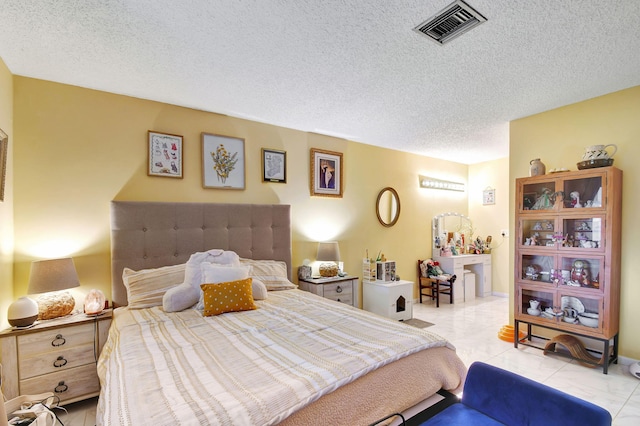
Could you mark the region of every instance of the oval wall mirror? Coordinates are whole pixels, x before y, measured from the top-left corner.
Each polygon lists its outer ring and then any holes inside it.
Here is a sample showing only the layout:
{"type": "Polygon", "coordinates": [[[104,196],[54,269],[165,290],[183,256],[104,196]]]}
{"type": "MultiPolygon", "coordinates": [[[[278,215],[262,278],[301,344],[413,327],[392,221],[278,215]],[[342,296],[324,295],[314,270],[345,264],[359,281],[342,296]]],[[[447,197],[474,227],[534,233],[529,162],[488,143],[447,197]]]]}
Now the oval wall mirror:
{"type": "Polygon", "coordinates": [[[388,227],[395,225],[398,220],[400,213],[400,200],[397,191],[391,187],[383,188],[378,195],[376,202],[376,214],[379,221],[383,226],[388,227]]]}

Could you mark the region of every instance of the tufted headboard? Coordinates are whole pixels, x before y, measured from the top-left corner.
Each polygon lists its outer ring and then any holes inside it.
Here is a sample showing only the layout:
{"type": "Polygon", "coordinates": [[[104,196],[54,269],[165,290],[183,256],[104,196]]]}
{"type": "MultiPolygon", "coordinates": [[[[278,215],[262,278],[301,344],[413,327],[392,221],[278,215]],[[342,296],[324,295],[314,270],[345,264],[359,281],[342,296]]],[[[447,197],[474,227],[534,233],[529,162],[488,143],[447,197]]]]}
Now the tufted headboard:
{"type": "Polygon", "coordinates": [[[136,270],[185,263],[193,253],[217,248],[236,252],[240,257],[259,260],[270,259],[285,261],[291,279],[291,230],[289,205],[229,204],[199,203],[152,202],[111,201],[111,243],[112,299],[116,306],[127,305],[127,294],[122,279],[122,270],[126,267],[136,270]]]}

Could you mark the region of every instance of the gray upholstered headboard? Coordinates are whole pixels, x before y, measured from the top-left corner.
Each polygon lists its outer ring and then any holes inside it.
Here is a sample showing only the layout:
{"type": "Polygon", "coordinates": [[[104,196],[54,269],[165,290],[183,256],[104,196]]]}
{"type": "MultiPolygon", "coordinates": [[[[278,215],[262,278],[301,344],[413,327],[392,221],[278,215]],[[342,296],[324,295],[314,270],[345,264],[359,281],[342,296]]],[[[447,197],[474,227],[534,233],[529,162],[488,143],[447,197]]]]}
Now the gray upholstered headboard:
{"type": "Polygon", "coordinates": [[[193,253],[217,248],[236,252],[240,257],[259,260],[272,259],[286,262],[290,279],[291,275],[291,240],[290,205],[282,205],[148,202],[111,201],[111,256],[112,278],[112,300],[118,306],[127,305],[127,294],[122,279],[122,272],[125,266],[135,270],[185,263],[193,253]]]}

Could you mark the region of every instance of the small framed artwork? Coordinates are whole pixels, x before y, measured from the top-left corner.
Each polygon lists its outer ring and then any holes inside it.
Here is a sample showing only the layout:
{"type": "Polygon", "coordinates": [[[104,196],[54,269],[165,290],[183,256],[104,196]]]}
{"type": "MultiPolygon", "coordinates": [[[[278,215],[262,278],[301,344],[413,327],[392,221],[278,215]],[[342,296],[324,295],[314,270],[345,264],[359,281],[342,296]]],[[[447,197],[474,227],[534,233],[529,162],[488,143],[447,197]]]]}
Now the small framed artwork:
{"type": "Polygon", "coordinates": [[[148,176],[155,176],[183,178],[183,137],[179,135],[168,134],[152,131],[148,131],[148,157],[149,161],[148,172],[148,176]]]}
{"type": "Polygon", "coordinates": [[[311,174],[310,178],[311,196],[342,197],[343,191],[343,157],[342,153],[328,151],[312,148],[310,157],[311,163],[311,174]]]}
{"type": "Polygon", "coordinates": [[[8,151],[8,135],[0,129],[0,201],[4,201],[4,197],[6,176],[6,172],[8,151]]]}
{"type": "Polygon", "coordinates": [[[202,133],[203,183],[203,188],[232,189],[245,189],[245,156],[244,139],[214,134],[202,133]]]}
{"type": "Polygon", "coordinates": [[[495,204],[495,189],[489,188],[488,188],[483,191],[483,205],[491,205],[495,204]]]}
{"type": "Polygon", "coordinates": [[[263,182],[267,182],[286,183],[286,151],[262,148],[262,162],[263,182]]]}

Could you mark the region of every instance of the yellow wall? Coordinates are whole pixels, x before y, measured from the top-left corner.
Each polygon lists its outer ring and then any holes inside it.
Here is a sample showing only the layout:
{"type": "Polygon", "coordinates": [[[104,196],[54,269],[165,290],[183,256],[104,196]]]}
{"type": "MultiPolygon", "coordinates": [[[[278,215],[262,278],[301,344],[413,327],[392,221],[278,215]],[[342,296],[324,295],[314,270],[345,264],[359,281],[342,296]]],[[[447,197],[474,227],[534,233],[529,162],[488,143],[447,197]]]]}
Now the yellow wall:
{"type": "MultiPolygon", "coordinates": [[[[640,199],[637,195],[637,189],[640,184],[640,170],[636,170],[637,160],[640,156],[640,86],[639,86],[514,121],[510,124],[510,205],[514,205],[515,178],[529,176],[529,161],[540,157],[547,169],[565,167],[576,171],[576,165],[581,159],[586,146],[598,144],[617,144],[618,150],[614,157],[614,165],[623,171],[622,254],[621,310],[620,351],[621,355],[635,359],[640,359],[640,334],[637,329],[640,319],[640,292],[635,265],[640,254],[640,248],[637,243],[640,239],[640,228],[636,222],[636,215],[640,208],[640,199]]],[[[510,227],[512,234],[514,227],[514,210],[510,209],[510,227]]],[[[514,259],[511,254],[509,270],[513,270],[514,259]]],[[[509,252],[513,254],[513,243],[509,252]]]]}
{"type": "Polygon", "coordinates": [[[15,270],[14,290],[16,297],[26,292],[30,262],[35,259],[73,255],[84,292],[96,287],[110,295],[109,201],[113,200],[194,201],[291,204],[293,224],[293,266],[299,266],[305,258],[314,259],[318,239],[338,239],[346,271],[361,276],[360,265],[367,248],[371,254],[382,249],[387,257],[397,261],[399,276],[412,280],[416,278],[416,259],[431,256],[431,217],[446,211],[467,212],[467,193],[418,189],[418,174],[467,182],[468,166],[319,135],[170,105],[17,76],[14,80],[15,140],[15,270]],[[246,166],[246,191],[203,189],[201,175],[201,131],[245,138],[246,166]],[[309,197],[309,151],[312,147],[342,152],[344,156],[344,195],[342,199],[309,197]],[[147,130],[184,135],[184,180],[147,176],[147,130]],[[287,151],[287,184],[261,183],[260,150],[263,146],[287,151]],[[387,186],[395,187],[401,199],[401,217],[393,228],[384,228],[377,222],[374,207],[378,191],[387,186]]]}
{"type": "Polygon", "coordinates": [[[501,230],[508,229],[510,204],[509,193],[509,161],[508,156],[500,159],[476,164],[469,167],[469,182],[468,186],[469,202],[469,216],[472,220],[474,228],[474,235],[484,238],[491,234],[493,240],[491,244],[492,266],[492,292],[504,295],[509,295],[512,275],[509,268],[509,257],[511,252],[509,248],[509,237],[501,237],[501,230]],[[483,205],[483,195],[484,189],[495,189],[495,205],[483,205]]]}
{"type": "Polygon", "coordinates": [[[7,308],[13,300],[13,192],[11,183],[12,179],[13,162],[12,158],[13,146],[13,76],[0,58],[0,127],[9,138],[9,146],[7,162],[5,193],[4,202],[0,202],[0,329],[6,328],[8,324],[6,317],[7,308]]]}

